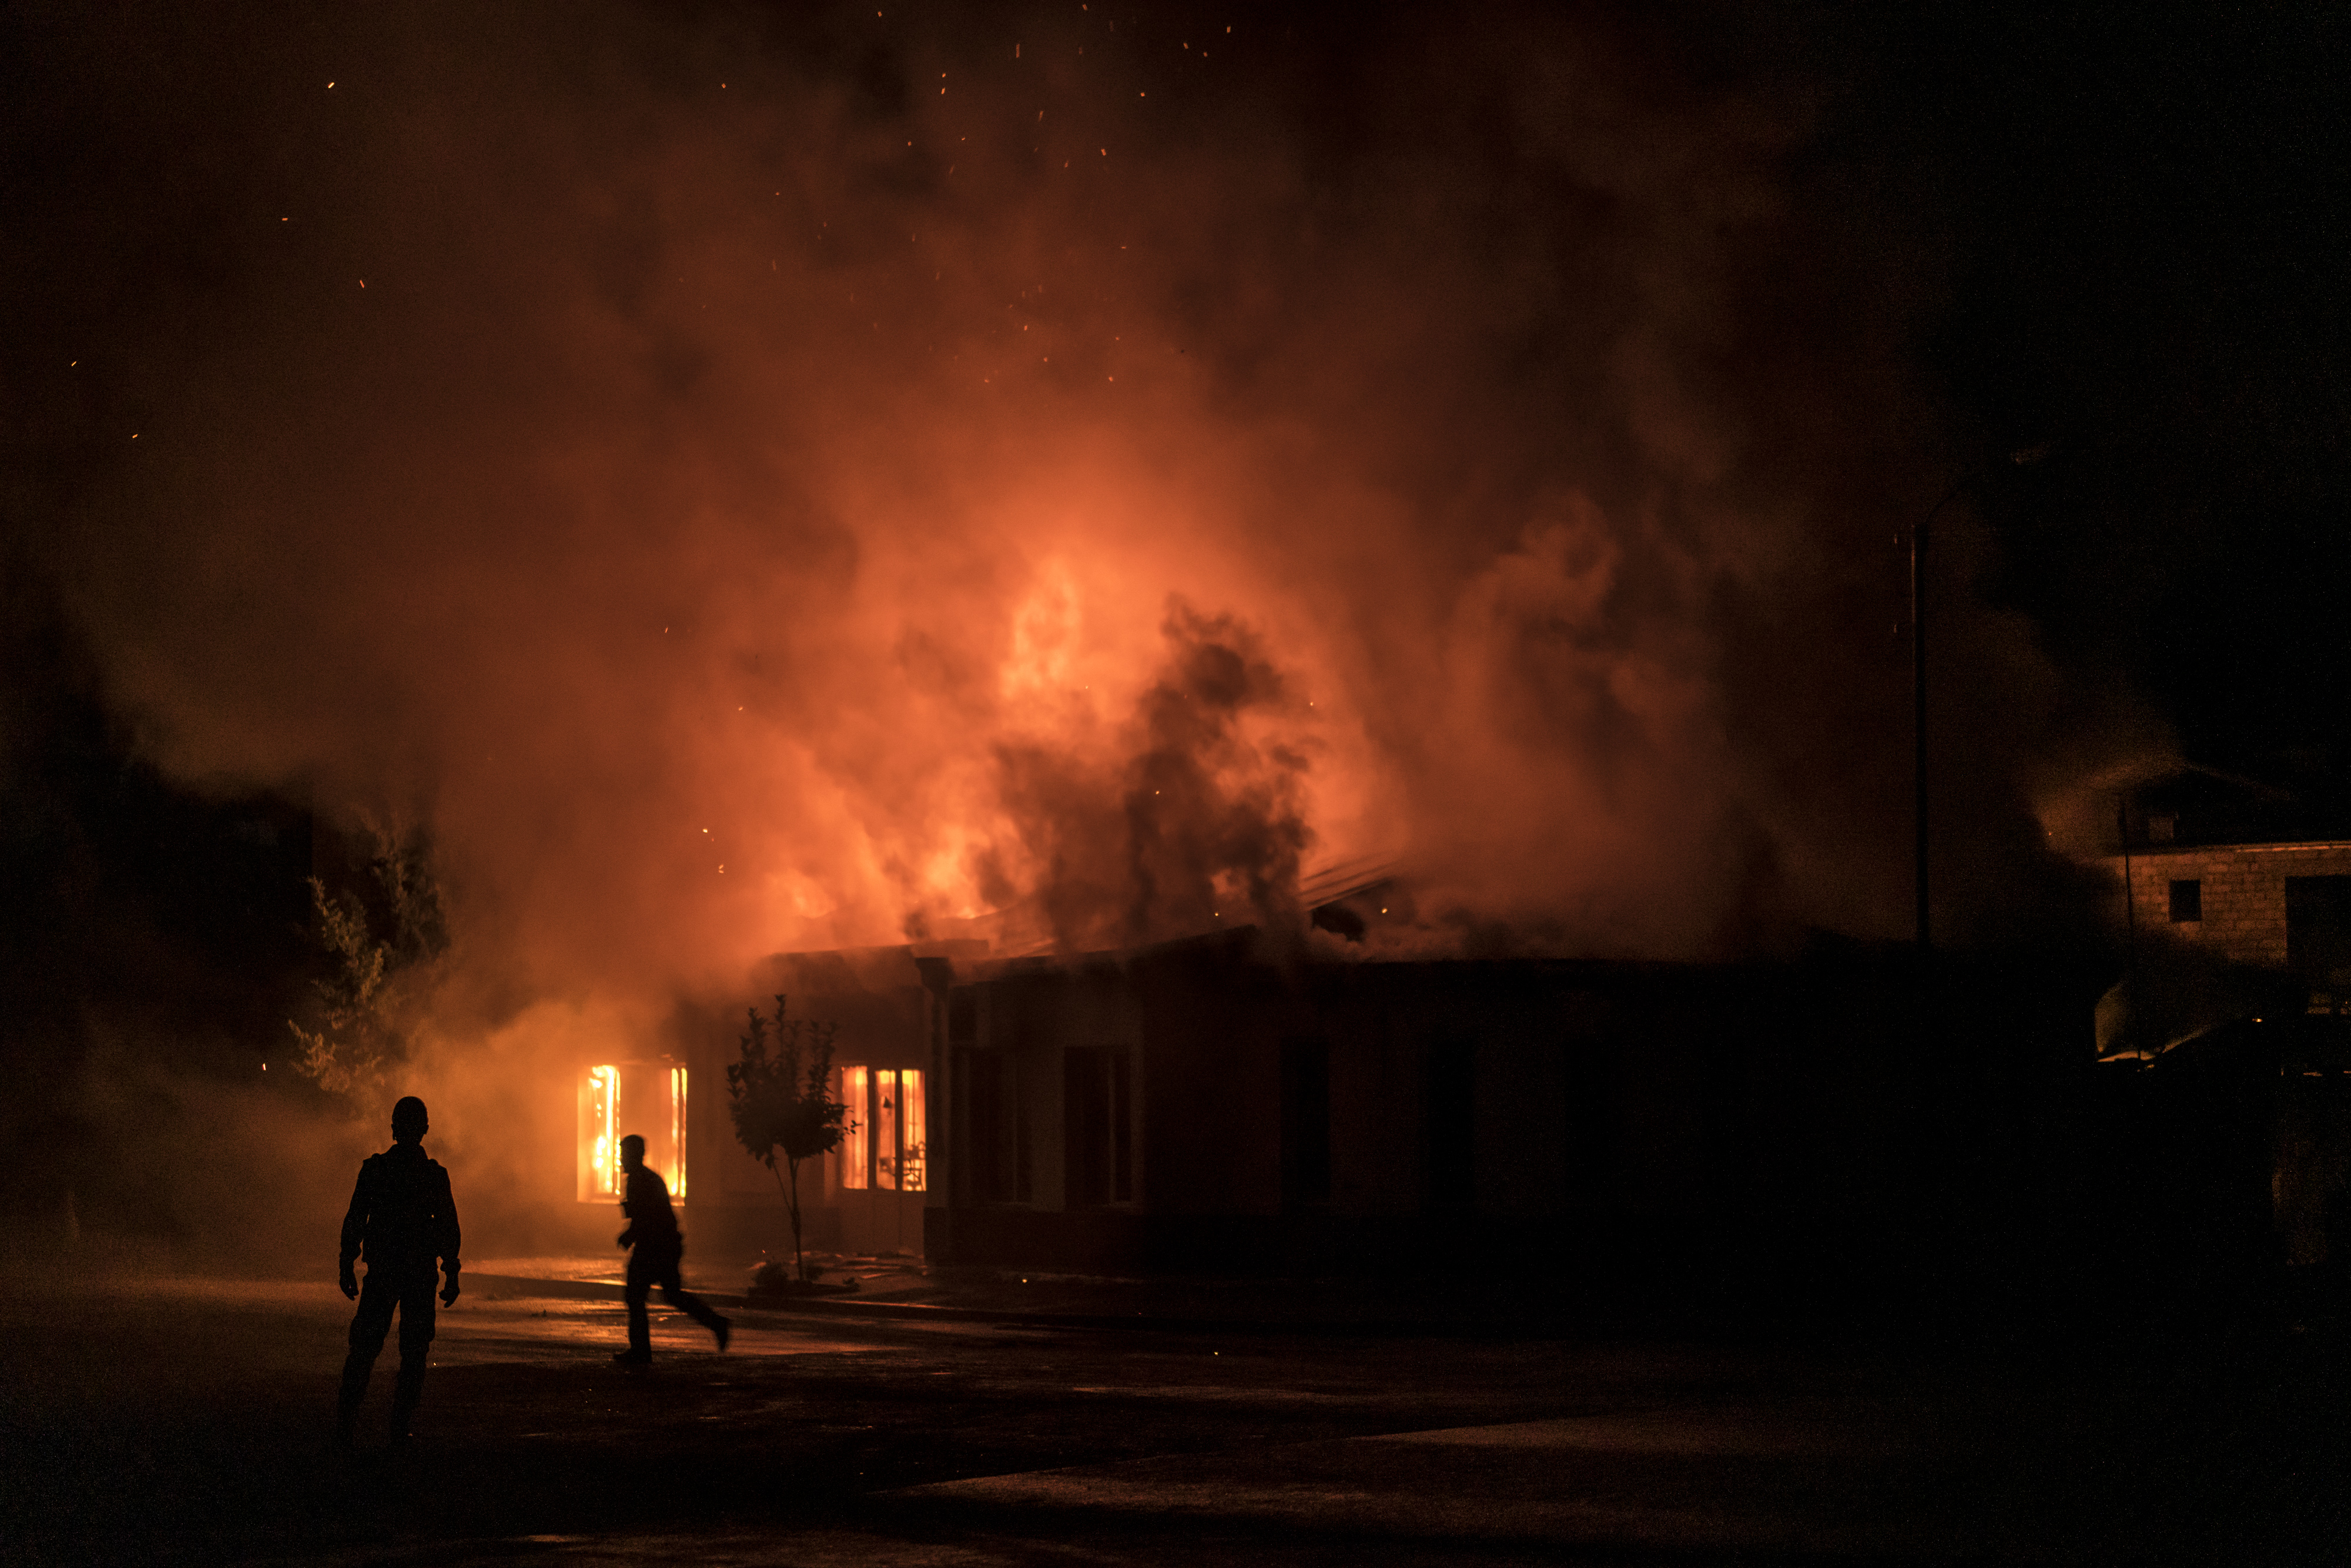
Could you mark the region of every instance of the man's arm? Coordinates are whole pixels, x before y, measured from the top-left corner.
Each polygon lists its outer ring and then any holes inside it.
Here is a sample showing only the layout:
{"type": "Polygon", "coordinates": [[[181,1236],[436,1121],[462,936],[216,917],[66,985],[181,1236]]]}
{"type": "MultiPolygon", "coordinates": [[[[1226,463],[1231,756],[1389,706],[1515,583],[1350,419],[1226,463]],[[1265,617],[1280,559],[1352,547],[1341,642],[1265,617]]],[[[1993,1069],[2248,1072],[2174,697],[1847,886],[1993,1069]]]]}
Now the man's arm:
{"type": "Polygon", "coordinates": [[[442,1259],[444,1276],[444,1288],[441,1294],[442,1304],[452,1305],[460,1293],[459,1277],[462,1266],[460,1259],[461,1231],[449,1181],[444,1169],[439,1172],[438,1218],[435,1250],[442,1259]]]}
{"type": "Polygon", "coordinates": [[[339,1261],[339,1285],[348,1299],[357,1298],[359,1289],[354,1265],[360,1252],[371,1207],[369,1162],[363,1162],[340,1232],[339,1261]]]}

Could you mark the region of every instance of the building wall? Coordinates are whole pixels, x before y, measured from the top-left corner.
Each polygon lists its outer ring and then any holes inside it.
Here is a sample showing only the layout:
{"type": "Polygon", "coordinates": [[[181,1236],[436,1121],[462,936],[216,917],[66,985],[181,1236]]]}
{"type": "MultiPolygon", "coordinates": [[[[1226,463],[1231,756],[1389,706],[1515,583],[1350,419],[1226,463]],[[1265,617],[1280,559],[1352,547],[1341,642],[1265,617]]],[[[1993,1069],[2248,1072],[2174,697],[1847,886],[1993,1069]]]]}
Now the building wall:
{"type": "Polygon", "coordinates": [[[1085,967],[959,977],[978,1020],[970,1053],[1016,1057],[1034,1176],[1025,1199],[982,1201],[963,1182],[935,1221],[933,1255],[944,1260],[1125,1271],[1136,1268],[1430,1274],[1462,1266],[1563,1270],[1602,1287],[1615,1277],[1664,1288],[1693,1270],[1729,1289],[1769,1276],[1818,1286],[1975,1227],[1996,1255],[2018,1251],[2018,1208],[2073,1182],[2048,1164],[2073,1145],[2026,1123],[2065,1101],[2067,1075],[2094,1069],[2088,1006],[2105,977],[2004,971],[1952,959],[1929,977],[1943,996],[1925,1003],[1908,949],[1834,956],[1815,964],[1708,967],[1527,961],[1276,965],[1205,943],[1085,967]],[[1063,1054],[1116,1045],[1136,1055],[1136,1191],[1129,1203],[1073,1205],[1063,1183],[1063,1054]],[[1327,1185],[1292,1180],[1287,1060],[1303,1044],[1327,1066],[1327,1185]]]}
{"type": "MultiPolygon", "coordinates": [[[[2177,936],[2208,945],[2231,962],[2281,968],[2289,961],[2285,881],[2290,877],[2351,875],[2351,842],[2209,846],[2136,852],[2129,860],[2129,892],[2133,919],[2141,930],[2165,930],[2177,936]],[[2199,883],[2200,919],[2173,922],[2171,889],[2175,881],[2199,883]]],[[[2116,858],[2107,862],[2119,877],[2123,862],[2116,858]]]]}

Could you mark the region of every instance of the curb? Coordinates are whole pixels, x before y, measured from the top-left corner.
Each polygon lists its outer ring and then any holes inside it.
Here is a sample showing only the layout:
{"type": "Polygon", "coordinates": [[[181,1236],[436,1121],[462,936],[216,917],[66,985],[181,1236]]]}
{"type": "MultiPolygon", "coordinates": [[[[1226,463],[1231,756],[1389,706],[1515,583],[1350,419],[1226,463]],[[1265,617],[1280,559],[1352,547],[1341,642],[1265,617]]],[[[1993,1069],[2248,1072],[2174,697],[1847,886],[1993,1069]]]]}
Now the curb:
{"type": "MultiPolygon", "coordinates": [[[[1567,1338],[1570,1329],[1557,1321],[1524,1319],[1448,1322],[1427,1320],[1283,1321],[1125,1314],[1026,1312],[914,1302],[848,1300],[837,1297],[753,1301],[743,1293],[696,1292],[705,1301],[734,1311],[925,1322],[966,1322],[1026,1328],[1267,1336],[1397,1338],[1567,1338]]],[[[623,1301],[625,1288],[618,1283],[465,1272],[465,1283],[525,1297],[623,1301]]]]}

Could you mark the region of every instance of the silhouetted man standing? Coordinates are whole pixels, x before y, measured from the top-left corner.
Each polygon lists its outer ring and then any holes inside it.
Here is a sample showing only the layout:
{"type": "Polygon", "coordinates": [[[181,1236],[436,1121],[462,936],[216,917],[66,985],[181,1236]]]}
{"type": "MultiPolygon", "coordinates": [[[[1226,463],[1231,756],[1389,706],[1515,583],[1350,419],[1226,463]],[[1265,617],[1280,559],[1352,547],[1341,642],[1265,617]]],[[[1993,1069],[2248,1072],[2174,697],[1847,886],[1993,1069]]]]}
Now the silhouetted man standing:
{"type": "Polygon", "coordinates": [[[625,1291],[630,1344],[613,1358],[625,1364],[643,1365],[652,1360],[647,1302],[651,1289],[658,1283],[668,1304],[713,1332],[720,1352],[727,1349],[732,1323],[683,1288],[681,1275],[683,1240],[664,1177],[643,1164],[644,1139],[631,1134],[620,1141],[621,1162],[627,1179],[622,1206],[630,1224],[618,1239],[619,1246],[632,1249],[627,1270],[625,1291]]]}
{"type": "Polygon", "coordinates": [[[394,1442],[405,1441],[421,1391],[435,1323],[436,1262],[446,1273],[441,1304],[453,1304],[459,1293],[460,1231],[446,1170],[424,1154],[420,1142],[429,1124],[424,1103],[413,1096],[400,1099],[392,1113],[392,1148],[364,1160],[341,1231],[339,1282],[347,1298],[358,1297],[339,1404],[339,1436],[348,1443],[371,1371],[398,1309],[401,1358],[390,1428],[394,1442]],[[354,1260],[363,1254],[369,1266],[363,1292],[355,1276],[354,1260]]]}

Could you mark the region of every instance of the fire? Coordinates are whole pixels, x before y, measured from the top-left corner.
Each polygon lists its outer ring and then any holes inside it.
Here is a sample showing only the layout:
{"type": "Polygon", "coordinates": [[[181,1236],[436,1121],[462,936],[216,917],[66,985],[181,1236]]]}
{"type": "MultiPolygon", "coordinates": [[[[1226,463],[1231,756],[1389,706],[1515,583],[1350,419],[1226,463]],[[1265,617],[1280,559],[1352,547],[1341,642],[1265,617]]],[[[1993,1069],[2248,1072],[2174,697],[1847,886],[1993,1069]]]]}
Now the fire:
{"type": "MultiPolygon", "coordinates": [[[[152,395],[172,453],[76,516],[68,572],[110,693],[184,777],[305,781],[323,808],[428,800],[479,997],[614,992],[638,1001],[736,977],[767,953],[896,942],[931,925],[1034,907],[1068,943],[1114,942],[1230,922],[1303,866],[1373,855],[1406,861],[1431,945],[1506,926],[1557,951],[1688,955],[1760,921],[1869,933],[1903,923],[1903,679],[1875,611],[1884,504],[1908,486],[1896,436],[1857,454],[1851,433],[1927,423],[1881,406],[1883,359],[1741,315],[1784,281],[1792,321],[1846,318],[1792,249],[1780,155],[1802,129],[1698,82],[1647,83],[1567,23],[1524,20],[1422,67],[1367,64],[1361,90],[1415,94],[1421,126],[1501,125],[1481,136],[1332,143],[1290,94],[1167,106],[1165,131],[1111,122],[1081,78],[944,51],[956,92],[904,99],[779,44],[769,87],[737,76],[722,126],[663,85],[704,45],[664,34],[660,71],[616,51],[607,78],[542,69],[538,40],[423,53],[413,120],[352,125],[311,257],[365,255],[394,316],[247,308],[268,289],[227,289],[202,332],[158,331],[152,395]],[[1212,647],[1265,676],[1227,701],[1207,687],[1212,647]],[[432,225],[387,192],[435,192],[432,225]]],[[[240,129],[302,171],[312,155],[260,119],[240,129]]]]}
{"type": "Polygon", "coordinates": [[[606,1065],[588,1069],[581,1089],[582,1153],[579,1197],[583,1200],[619,1196],[620,1085],[617,1067],[606,1065]]]}
{"type": "Polygon", "coordinates": [[[664,1176],[674,1199],[685,1199],[688,1183],[688,1068],[673,1063],[624,1062],[587,1067],[579,1086],[578,1198],[581,1201],[619,1198],[624,1187],[619,1159],[620,1139],[632,1133],[646,1139],[646,1164],[664,1176]],[[623,1088],[630,1106],[644,1106],[623,1119],[623,1088]]]}

